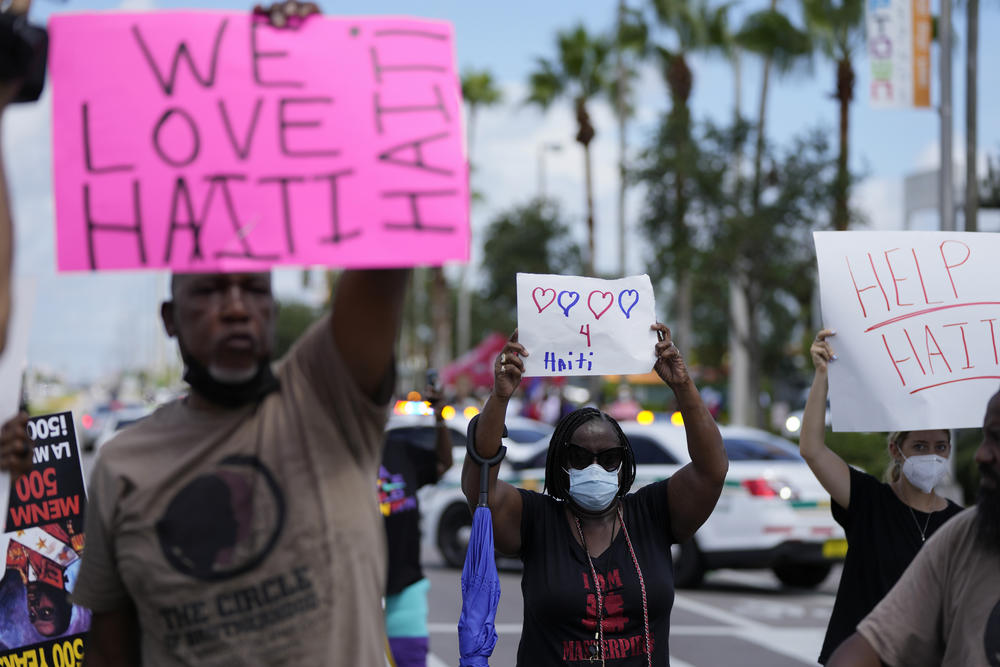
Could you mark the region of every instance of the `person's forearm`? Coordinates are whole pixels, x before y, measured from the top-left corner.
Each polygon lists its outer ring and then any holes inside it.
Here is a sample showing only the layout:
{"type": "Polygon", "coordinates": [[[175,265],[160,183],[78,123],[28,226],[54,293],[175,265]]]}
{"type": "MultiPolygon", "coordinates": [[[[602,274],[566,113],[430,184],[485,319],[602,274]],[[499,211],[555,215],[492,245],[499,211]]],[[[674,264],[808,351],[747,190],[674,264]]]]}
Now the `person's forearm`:
{"type": "Polygon", "coordinates": [[[826,411],[826,403],[828,388],[828,373],[826,368],[817,368],[814,377],[803,413],[799,442],[800,454],[807,460],[819,454],[825,447],[826,411]]]}
{"type": "Polygon", "coordinates": [[[499,397],[491,393],[481,413],[477,424],[474,445],[478,454],[487,459],[492,458],[499,450],[504,429],[507,407],[509,399],[499,397]]]}
{"type": "Polygon", "coordinates": [[[11,306],[13,250],[14,242],[13,227],[8,190],[6,181],[5,164],[3,153],[3,121],[4,109],[0,106],[0,354],[5,350],[11,306]]]}
{"type": "Polygon", "coordinates": [[[671,387],[678,401],[678,407],[682,416],[687,439],[689,453],[694,467],[702,474],[710,476],[720,482],[724,481],[728,468],[728,459],[717,424],[701,398],[697,388],[692,380],[688,379],[684,384],[671,387]]]}
{"type": "Polygon", "coordinates": [[[831,656],[826,667],[877,667],[881,664],[880,657],[868,641],[860,634],[856,632],[842,643],[831,656]]]}
{"type": "Polygon", "coordinates": [[[452,443],[451,435],[446,422],[438,415],[436,415],[435,432],[436,432],[435,445],[437,464],[438,477],[440,478],[453,464],[452,443]]]}

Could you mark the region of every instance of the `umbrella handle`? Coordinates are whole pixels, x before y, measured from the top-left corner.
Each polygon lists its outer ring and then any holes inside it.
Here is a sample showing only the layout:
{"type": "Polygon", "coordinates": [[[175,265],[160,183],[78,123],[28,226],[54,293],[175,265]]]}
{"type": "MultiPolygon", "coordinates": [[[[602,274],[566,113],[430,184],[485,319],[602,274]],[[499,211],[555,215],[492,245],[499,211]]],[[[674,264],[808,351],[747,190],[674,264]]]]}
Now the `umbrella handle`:
{"type": "MultiPolygon", "coordinates": [[[[498,451],[493,457],[486,459],[477,452],[475,448],[475,433],[479,415],[476,415],[469,423],[467,431],[467,451],[472,460],[481,466],[480,473],[480,490],[478,507],[484,507],[488,506],[488,493],[489,471],[491,467],[500,463],[504,457],[507,450],[506,446],[501,445],[498,451]]],[[[507,429],[504,425],[503,436],[507,437],[507,429]]]]}

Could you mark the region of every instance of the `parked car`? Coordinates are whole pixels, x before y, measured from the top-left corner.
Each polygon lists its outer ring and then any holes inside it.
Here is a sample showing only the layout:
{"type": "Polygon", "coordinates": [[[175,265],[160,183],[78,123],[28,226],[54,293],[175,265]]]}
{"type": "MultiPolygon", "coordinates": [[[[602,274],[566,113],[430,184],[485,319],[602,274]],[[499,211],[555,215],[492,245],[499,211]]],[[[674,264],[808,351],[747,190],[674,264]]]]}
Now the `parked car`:
{"type": "MultiPolygon", "coordinates": [[[[691,540],[672,548],[676,584],[680,587],[698,587],[707,570],[723,568],[770,568],[786,586],[817,587],[847,551],[843,529],[831,518],[828,496],[805,463],[794,444],[765,431],[742,427],[720,426],[730,465],[723,491],[714,512],[691,540]]],[[[643,425],[631,421],[620,424],[631,442],[637,461],[637,474],[633,490],[669,476],[690,460],[683,427],[662,423],[643,425]]],[[[434,538],[445,562],[456,567],[462,566],[468,529],[457,517],[469,515],[459,481],[446,476],[423,500],[426,533],[434,538]]],[[[544,484],[545,449],[539,449],[527,467],[518,470],[511,466],[501,469],[501,478],[520,487],[541,491],[544,484]]]]}
{"type": "Polygon", "coordinates": [[[135,423],[149,415],[155,409],[151,406],[141,405],[131,405],[112,410],[104,418],[101,430],[97,435],[94,441],[93,449],[98,450],[122,429],[135,423]]]}
{"type": "MultiPolygon", "coordinates": [[[[421,510],[424,541],[429,542],[438,550],[447,565],[462,568],[471,531],[472,517],[469,506],[461,488],[461,474],[466,454],[466,432],[468,420],[457,417],[449,422],[449,428],[453,428],[453,465],[436,485],[425,487],[418,494],[421,510]],[[452,424],[461,424],[461,437],[456,437],[452,424]]],[[[502,440],[508,451],[500,465],[500,475],[502,479],[514,478],[517,468],[530,465],[541,448],[547,447],[553,427],[543,422],[521,417],[511,417],[506,420],[508,436],[502,440]]],[[[399,423],[394,416],[386,429],[398,428],[399,423]]],[[[432,422],[427,420],[427,429],[433,426],[432,422]]]]}

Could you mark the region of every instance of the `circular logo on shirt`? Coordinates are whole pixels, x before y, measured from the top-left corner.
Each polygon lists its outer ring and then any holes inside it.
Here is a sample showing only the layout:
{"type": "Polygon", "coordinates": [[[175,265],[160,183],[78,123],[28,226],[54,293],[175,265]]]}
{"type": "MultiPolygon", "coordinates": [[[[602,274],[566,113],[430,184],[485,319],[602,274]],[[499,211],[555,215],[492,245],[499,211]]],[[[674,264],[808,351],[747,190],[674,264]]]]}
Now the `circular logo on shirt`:
{"type": "Polygon", "coordinates": [[[180,572],[203,581],[217,581],[237,576],[256,567],[275,546],[284,524],[286,501],[271,472],[257,457],[244,455],[235,455],[223,459],[212,472],[197,477],[180,490],[169,503],[164,514],[156,523],[156,531],[162,552],[170,564],[180,572]]]}
{"type": "Polygon", "coordinates": [[[994,607],[986,623],[984,638],[984,647],[987,663],[992,667],[1000,667],[1000,601],[994,607]]]}

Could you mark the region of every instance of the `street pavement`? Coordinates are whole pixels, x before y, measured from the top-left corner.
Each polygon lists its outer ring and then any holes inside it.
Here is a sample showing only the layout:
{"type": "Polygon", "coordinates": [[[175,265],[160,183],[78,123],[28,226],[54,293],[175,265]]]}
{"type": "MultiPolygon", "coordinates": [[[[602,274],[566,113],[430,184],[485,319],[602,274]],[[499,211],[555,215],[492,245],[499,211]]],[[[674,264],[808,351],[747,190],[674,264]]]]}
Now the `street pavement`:
{"type": "MultiPolygon", "coordinates": [[[[702,589],[677,592],[671,618],[670,647],[672,667],[725,667],[731,665],[746,667],[790,667],[815,664],[832,606],[841,569],[837,568],[817,590],[786,590],[769,571],[742,571],[726,570],[710,573],[702,589]]],[[[429,627],[431,654],[427,667],[458,667],[457,622],[461,607],[460,570],[445,567],[436,551],[424,547],[423,554],[426,575],[431,582],[429,627]]],[[[501,599],[497,618],[498,642],[490,662],[494,667],[514,665],[521,630],[522,606],[519,571],[505,570],[501,572],[501,599]]],[[[6,475],[0,475],[0,506],[6,506],[8,487],[6,475]]],[[[93,455],[83,454],[83,465],[87,478],[93,462],[93,455]]]]}
{"type": "MultiPolygon", "coordinates": [[[[763,570],[745,571],[726,570],[710,573],[702,589],[677,591],[671,618],[670,649],[672,667],[788,667],[815,665],[832,607],[840,572],[838,566],[817,590],[785,589],[771,573],[763,570]]],[[[459,657],[456,626],[461,607],[460,571],[443,567],[433,552],[425,549],[425,573],[432,583],[430,597],[430,645],[432,654],[427,667],[457,667],[459,657]]],[[[489,664],[496,666],[514,666],[521,628],[522,606],[519,571],[501,571],[501,600],[497,618],[498,641],[489,664]]]]}

